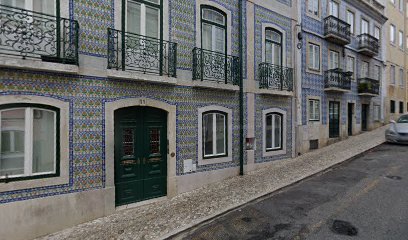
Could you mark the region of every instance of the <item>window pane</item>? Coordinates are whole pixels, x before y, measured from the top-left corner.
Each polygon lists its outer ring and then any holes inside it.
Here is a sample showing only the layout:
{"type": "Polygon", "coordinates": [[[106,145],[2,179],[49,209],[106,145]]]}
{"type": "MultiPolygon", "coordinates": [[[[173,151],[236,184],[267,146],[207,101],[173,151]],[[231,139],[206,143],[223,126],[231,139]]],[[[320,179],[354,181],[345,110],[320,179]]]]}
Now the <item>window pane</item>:
{"type": "Polygon", "coordinates": [[[309,44],[309,60],[308,58],[309,64],[309,68],[314,68],[313,59],[314,61],[314,51],[313,51],[314,49],[312,44],[309,44]]]}
{"type": "Polygon", "coordinates": [[[273,64],[281,66],[282,65],[281,58],[281,46],[277,44],[274,44],[274,59],[273,64]]]}
{"type": "Polygon", "coordinates": [[[272,58],[273,60],[272,53],[273,55],[272,50],[272,43],[268,42],[266,42],[265,45],[266,51],[265,55],[265,59],[267,63],[272,63],[272,58]]]}
{"type": "Polygon", "coordinates": [[[25,109],[17,109],[13,110],[9,110],[1,112],[1,143],[0,166],[0,177],[24,174],[24,149],[25,121],[25,109]]]}
{"type": "Polygon", "coordinates": [[[217,150],[216,154],[222,154],[226,153],[225,148],[225,116],[221,114],[217,114],[216,117],[216,146],[217,150]]]}
{"type": "MultiPolygon", "coordinates": [[[[54,4],[55,0],[33,0],[33,10],[38,12],[47,13],[45,14],[55,15],[55,8],[54,4]]],[[[23,1],[25,0],[21,0],[23,1]]]]}
{"type": "Polygon", "coordinates": [[[34,174],[35,173],[54,172],[55,148],[55,116],[54,112],[34,109],[33,112],[34,119],[33,120],[33,158],[32,169],[34,174]]]}
{"type": "Polygon", "coordinates": [[[225,30],[221,28],[217,27],[213,27],[215,28],[215,49],[212,49],[215,51],[224,53],[225,51],[225,30]]]}
{"type": "Polygon", "coordinates": [[[267,115],[266,118],[266,147],[267,149],[271,149],[272,147],[272,115],[267,115]]]}
{"type": "Polygon", "coordinates": [[[315,118],[316,120],[320,120],[320,101],[316,100],[314,101],[314,105],[315,111],[314,109],[315,114],[315,118]]]}
{"type": "Polygon", "coordinates": [[[314,105],[312,100],[309,100],[309,119],[314,120],[315,120],[313,112],[314,110],[314,105]]]}
{"type": "Polygon", "coordinates": [[[213,153],[213,114],[207,114],[203,116],[203,137],[204,151],[204,155],[212,155],[213,153]]]}
{"type": "Polygon", "coordinates": [[[314,46],[315,51],[314,55],[315,53],[315,64],[314,68],[316,69],[320,69],[320,47],[318,46],[314,46]]]}
{"type": "Polygon", "coordinates": [[[211,21],[215,23],[221,24],[225,24],[225,17],[220,13],[210,9],[203,9],[203,16],[202,14],[203,19],[205,19],[209,21],[211,21]]]}
{"type": "Polygon", "coordinates": [[[202,39],[203,49],[212,50],[212,26],[208,24],[204,23],[203,25],[202,36],[203,34],[202,39]]]}
{"type": "Polygon", "coordinates": [[[152,37],[154,38],[158,38],[159,30],[158,31],[159,23],[159,10],[155,8],[147,7],[146,5],[146,36],[152,37]]]}
{"type": "Polygon", "coordinates": [[[140,21],[141,17],[141,5],[132,1],[128,1],[127,4],[127,31],[130,32],[138,34],[141,34],[140,29],[141,25],[140,21]]]}
{"type": "Polygon", "coordinates": [[[274,139],[275,141],[274,148],[280,148],[281,146],[281,116],[279,115],[273,115],[275,116],[274,127],[274,139]]]}

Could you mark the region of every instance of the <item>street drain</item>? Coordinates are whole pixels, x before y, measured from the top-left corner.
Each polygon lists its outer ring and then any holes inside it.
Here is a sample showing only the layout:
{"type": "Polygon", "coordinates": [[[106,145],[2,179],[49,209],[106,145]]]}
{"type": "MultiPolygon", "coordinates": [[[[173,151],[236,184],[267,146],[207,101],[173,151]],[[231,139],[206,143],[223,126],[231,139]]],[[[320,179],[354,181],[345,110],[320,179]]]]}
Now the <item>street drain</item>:
{"type": "Polygon", "coordinates": [[[340,220],[334,220],[332,226],[331,230],[335,233],[342,235],[352,236],[356,236],[358,233],[358,229],[348,222],[340,220]]]}
{"type": "Polygon", "coordinates": [[[395,176],[389,175],[390,176],[385,176],[388,178],[394,180],[400,180],[403,178],[399,176],[395,176]]]}

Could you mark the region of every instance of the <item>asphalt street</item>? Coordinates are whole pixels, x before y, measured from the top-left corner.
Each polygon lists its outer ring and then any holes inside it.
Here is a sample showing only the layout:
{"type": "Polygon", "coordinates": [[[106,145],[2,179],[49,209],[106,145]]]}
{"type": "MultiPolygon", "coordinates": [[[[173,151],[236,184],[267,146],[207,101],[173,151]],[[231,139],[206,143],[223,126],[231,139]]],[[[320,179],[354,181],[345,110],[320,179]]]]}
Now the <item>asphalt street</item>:
{"type": "Polygon", "coordinates": [[[319,240],[356,239],[408,240],[408,146],[384,144],[356,158],[291,186],[257,200],[170,238],[175,239],[207,240],[271,239],[282,240],[291,239],[298,240],[302,239],[319,240]]]}

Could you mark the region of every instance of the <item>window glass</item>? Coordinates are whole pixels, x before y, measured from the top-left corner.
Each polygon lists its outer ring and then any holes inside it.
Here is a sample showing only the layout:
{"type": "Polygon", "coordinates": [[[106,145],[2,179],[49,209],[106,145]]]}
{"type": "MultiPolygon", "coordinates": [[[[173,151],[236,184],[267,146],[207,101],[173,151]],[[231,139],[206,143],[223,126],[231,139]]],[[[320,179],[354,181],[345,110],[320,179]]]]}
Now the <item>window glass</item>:
{"type": "Polygon", "coordinates": [[[374,29],[374,37],[378,39],[379,41],[380,37],[380,28],[376,26],[374,29]]]}
{"type": "Polygon", "coordinates": [[[308,0],[307,3],[308,3],[307,6],[307,11],[311,14],[316,15],[314,16],[319,16],[319,0],[308,0]]]}
{"type": "Polygon", "coordinates": [[[375,66],[375,70],[374,74],[375,78],[379,81],[381,80],[381,70],[380,66],[375,66]]]}
{"type": "Polygon", "coordinates": [[[403,32],[401,31],[399,31],[399,47],[402,48],[403,48],[403,32]]]}
{"type": "Polygon", "coordinates": [[[310,43],[309,44],[309,65],[308,63],[309,68],[313,69],[314,70],[320,70],[320,46],[310,43]]]}
{"type": "Polygon", "coordinates": [[[315,99],[311,99],[310,101],[309,99],[309,120],[312,121],[319,121],[320,119],[320,101],[315,99]]]}
{"type": "Polygon", "coordinates": [[[353,12],[349,11],[347,11],[347,23],[350,24],[350,33],[353,34],[354,34],[355,31],[354,30],[355,26],[354,28],[354,20],[355,16],[353,12]]]}
{"type": "Polygon", "coordinates": [[[365,78],[369,76],[369,63],[365,61],[362,61],[361,64],[361,74],[360,72],[361,76],[359,77],[364,78],[365,78]]]}
{"type": "Polygon", "coordinates": [[[213,118],[212,114],[205,114],[203,118],[203,130],[204,142],[203,140],[204,148],[204,154],[205,156],[214,154],[213,153],[213,118]]]}
{"type": "Polygon", "coordinates": [[[339,14],[339,7],[338,3],[332,0],[329,3],[329,15],[333,16],[337,18],[338,18],[339,14]]]}
{"type": "Polygon", "coordinates": [[[158,8],[151,6],[146,3],[141,3],[131,0],[127,0],[127,7],[126,11],[127,15],[126,27],[126,31],[138,34],[144,36],[155,38],[159,38],[159,28],[160,12],[158,8]]]}
{"type": "Polygon", "coordinates": [[[202,11],[202,48],[207,50],[219,52],[224,53],[226,52],[226,20],[224,15],[216,11],[209,9],[203,8],[202,11]]]}
{"type": "Polygon", "coordinates": [[[26,107],[24,108],[19,108],[0,110],[1,146],[0,157],[0,178],[28,177],[43,174],[51,174],[56,172],[56,138],[57,134],[56,119],[56,112],[49,110],[26,107]]]}
{"type": "Polygon", "coordinates": [[[0,178],[5,176],[24,175],[24,158],[25,144],[24,140],[25,132],[25,109],[15,109],[11,110],[6,110],[1,112],[1,144],[0,167],[0,178]]]}
{"type": "Polygon", "coordinates": [[[266,38],[265,43],[265,58],[266,62],[276,65],[277,65],[281,66],[282,64],[282,37],[280,33],[274,30],[268,29],[267,29],[265,33],[266,38]]]}
{"type": "Polygon", "coordinates": [[[393,43],[395,43],[395,33],[396,35],[395,31],[395,27],[394,25],[390,25],[390,41],[393,43]]]}
{"type": "Polygon", "coordinates": [[[55,127],[55,116],[54,112],[37,109],[34,109],[33,114],[33,163],[32,167],[33,173],[39,173],[50,172],[54,171],[55,147],[54,145],[55,141],[55,135],[54,131],[55,127]]]}
{"type": "Polygon", "coordinates": [[[354,74],[355,70],[355,58],[351,56],[347,56],[347,71],[349,72],[353,72],[354,74]]]}
{"type": "Polygon", "coordinates": [[[330,58],[329,65],[329,69],[335,69],[339,68],[339,53],[335,51],[330,51],[330,58]]]}
{"type": "Polygon", "coordinates": [[[266,140],[266,150],[274,150],[281,149],[282,147],[282,115],[276,113],[267,114],[265,119],[266,125],[265,142],[266,140]]]}
{"type": "Polygon", "coordinates": [[[400,86],[403,87],[404,85],[404,81],[405,83],[404,78],[404,70],[402,69],[400,69],[400,86]]]}
{"type": "Polygon", "coordinates": [[[395,66],[391,66],[390,71],[390,79],[392,84],[395,84],[396,81],[395,76],[395,66]]]}
{"type": "Polygon", "coordinates": [[[361,21],[361,29],[362,27],[361,32],[363,34],[368,34],[369,32],[369,25],[368,21],[367,21],[363,19],[361,21]]]}
{"type": "Polygon", "coordinates": [[[217,149],[216,153],[219,154],[224,154],[225,152],[225,116],[221,114],[216,114],[216,142],[217,140],[216,147],[217,149]]]}
{"type": "Polygon", "coordinates": [[[219,113],[208,113],[203,115],[203,133],[204,155],[206,157],[219,156],[227,154],[226,149],[226,115],[219,113]]]}

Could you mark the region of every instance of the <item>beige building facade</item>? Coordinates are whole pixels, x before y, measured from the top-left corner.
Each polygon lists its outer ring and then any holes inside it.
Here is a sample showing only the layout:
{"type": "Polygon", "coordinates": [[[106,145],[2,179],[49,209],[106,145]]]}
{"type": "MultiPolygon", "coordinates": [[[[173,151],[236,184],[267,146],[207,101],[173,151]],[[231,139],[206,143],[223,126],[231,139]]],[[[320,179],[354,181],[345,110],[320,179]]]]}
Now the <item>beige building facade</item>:
{"type": "Polygon", "coordinates": [[[406,9],[406,0],[385,0],[386,4],[385,13],[388,18],[388,20],[385,25],[387,35],[382,39],[385,41],[386,49],[386,60],[385,83],[384,112],[385,122],[387,123],[391,120],[396,120],[400,114],[407,113],[407,86],[406,79],[407,73],[406,58],[407,60],[406,51],[407,46],[406,15],[405,13],[406,9]]]}

